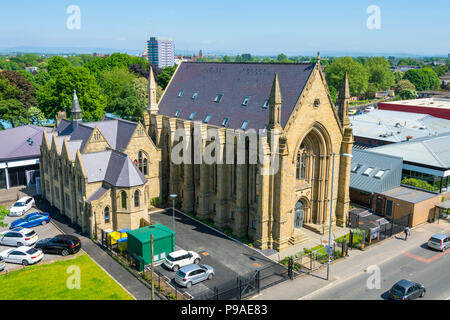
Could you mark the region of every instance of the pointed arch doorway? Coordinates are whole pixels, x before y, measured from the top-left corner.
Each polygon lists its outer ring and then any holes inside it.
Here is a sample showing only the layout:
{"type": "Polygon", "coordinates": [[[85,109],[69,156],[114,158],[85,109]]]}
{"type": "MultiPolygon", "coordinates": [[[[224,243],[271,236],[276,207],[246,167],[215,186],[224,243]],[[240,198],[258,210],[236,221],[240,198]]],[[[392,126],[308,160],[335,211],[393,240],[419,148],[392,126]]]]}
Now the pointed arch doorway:
{"type": "Polygon", "coordinates": [[[304,217],[305,206],[301,200],[300,200],[296,203],[295,207],[294,216],[294,228],[296,229],[300,229],[303,227],[304,217]]]}

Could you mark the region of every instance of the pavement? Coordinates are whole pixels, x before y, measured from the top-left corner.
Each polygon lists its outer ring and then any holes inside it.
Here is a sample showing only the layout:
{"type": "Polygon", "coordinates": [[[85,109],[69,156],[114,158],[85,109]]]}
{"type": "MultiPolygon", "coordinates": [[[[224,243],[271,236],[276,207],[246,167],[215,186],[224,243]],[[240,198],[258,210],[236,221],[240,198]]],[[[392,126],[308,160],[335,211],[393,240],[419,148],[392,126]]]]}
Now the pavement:
{"type": "MultiPolygon", "coordinates": [[[[211,228],[175,210],[176,249],[182,249],[197,252],[201,258],[201,264],[206,264],[212,266],[215,271],[215,277],[211,280],[204,281],[194,285],[189,289],[182,288],[173,281],[171,283],[182,291],[186,291],[195,298],[204,294],[212,293],[215,287],[219,287],[230,284],[235,285],[237,281],[237,277],[243,276],[247,276],[251,273],[263,269],[267,270],[269,269],[275,273],[285,271],[284,267],[279,265],[268,258],[259,251],[244,245],[231,239],[211,228]]],[[[168,209],[157,212],[153,212],[151,215],[152,222],[157,222],[172,228],[172,209],[168,209]]],[[[161,265],[155,269],[172,280],[176,276],[174,272],[168,270],[161,265]]]]}
{"type": "Polygon", "coordinates": [[[396,282],[402,279],[407,279],[421,283],[428,289],[425,299],[447,299],[450,295],[450,280],[447,271],[450,260],[450,250],[444,253],[437,252],[427,248],[426,244],[431,235],[438,233],[450,234],[450,222],[441,219],[440,223],[425,224],[412,228],[410,236],[406,242],[401,234],[368,247],[363,251],[356,249],[351,250],[348,257],[336,261],[330,265],[330,280],[326,280],[327,266],[310,275],[305,275],[291,281],[287,281],[262,291],[259,295],[252,297],[253,300],[286,300],[309,299],[361,299],[365,300],[386,298],[386,291],[396,282]],[[373,266],[379,267],[381,272],[381,285],[379,289],[368,289],[367,282],[372,273],[373,266]]]}

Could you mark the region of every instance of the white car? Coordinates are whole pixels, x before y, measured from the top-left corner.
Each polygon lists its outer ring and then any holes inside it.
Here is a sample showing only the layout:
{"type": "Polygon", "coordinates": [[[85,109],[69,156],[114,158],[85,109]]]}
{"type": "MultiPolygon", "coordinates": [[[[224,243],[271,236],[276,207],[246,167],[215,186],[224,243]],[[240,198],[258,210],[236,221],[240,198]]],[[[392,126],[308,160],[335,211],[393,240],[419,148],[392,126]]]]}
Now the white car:
{"type": "Polygon", "coordinates": [[[192,264],[198,264],[200,261],[200,256],[196,253],[192,251],[180,250],[179,250],[169,254],[166,258],[163,264],[169,269],[176,272],[177,271],[182,267],[192,264]]]}
{"type": "Polygon", "coordinates": [[[368,112],[376,110],[375,109],[375,107],[374,106],[370,106],[365,108],[365,112],[368,112]]]}
{"type": "Polygon", "coordinates": [[[8,249],[0,253],[0,255],[6,262],[10,263],[14,263],[21,264],[25,266],[37,263],[43,259],[44,255],[42,251],[34,248],[25,246],[22,246],[17,248],[8,249]]]}
{"type": "Polygon", "coordinates": [[[20,199],[10,208],[10,216],[21,216],[35,205],[35,200],[31,197],[24,197],[20,199]]]}
{"type": "Polygon", "coordinates": [[[25,245],[30,246],[34,244],[38,241],[38,237],[37,233],[33,230],[25,228],[20,227],[9,230],[0,231],[0,244],[2,245],[15,246],[20,247],[25,245]]]}

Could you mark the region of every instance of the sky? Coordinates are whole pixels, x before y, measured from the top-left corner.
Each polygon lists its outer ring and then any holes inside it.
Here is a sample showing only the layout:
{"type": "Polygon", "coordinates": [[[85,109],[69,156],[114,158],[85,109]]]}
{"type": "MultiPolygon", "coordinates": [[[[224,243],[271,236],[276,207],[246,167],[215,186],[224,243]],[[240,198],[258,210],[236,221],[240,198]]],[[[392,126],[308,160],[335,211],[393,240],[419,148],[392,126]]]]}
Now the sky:
{"type": "Polygon", "coordinates": [[[144,50],[149,35],[174,39],[177,50],[234,53],[249,53],[256,55],[284,53],[288,55],[342,52],[402,53],[422,55],[446,55],[450,53],[450,0],[307,0],[208,0],[181,1],[129,0],[125,1],[85,0],[33,0],[11,1],[1,0],[0,11],[0,49],[23,46],[48,47],[110,48],[144,50]],[[67,21],[71,15],[66,12],[70,4],[80,7],[80,29],[67,29],[67,21]],[[378,20],[371,19],[373,12],[367,13],[368,7],[376,5],[380,11],[378,20]],[[379,28],[374,30],[374,21],[380,21],[379,28]],[[367,26],[368,19],[372,22],[371,29],[367,26]]]}

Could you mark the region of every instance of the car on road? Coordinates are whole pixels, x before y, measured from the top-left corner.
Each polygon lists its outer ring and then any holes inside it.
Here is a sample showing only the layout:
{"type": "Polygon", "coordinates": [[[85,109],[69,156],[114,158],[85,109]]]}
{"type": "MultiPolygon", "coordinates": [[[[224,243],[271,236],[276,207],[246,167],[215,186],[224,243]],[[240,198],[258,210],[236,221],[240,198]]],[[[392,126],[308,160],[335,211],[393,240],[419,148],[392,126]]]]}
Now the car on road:
{"type": "Polygon", "coordinates": [[[431,248],[436,250],[443,251],[442,252],[449,248],[450,248],[450,236],[449,236],[442,234],[435,234],[429,239],[427,244],[429,248],[431,248]]]}
{"type": "Polygon", "coordinates": [[[43,212],[44,213],[36,212],[32,212],[34,213],[27,214],[27,215],[12,222],[10,226],[10,229],[21,227],[27,228],[34,227],[40,225],[44,225],[50,222],[51,218],[49,213],[43,212]]]}
{"type": "Polygon", "coordinates": [[[399,281],[390,289],[389,294],[389,298],[395,300],[411,300],[415,299],[419,297],[425,297],[426,290],[424,286],[418,283],[408,280],[403,279],[399,281]]]}
{"type": "Polygon", "coordinates": [[[67,256],[69,254],[74,254],[78,252],[81,248],[81,243],[80,239],[75,236],[69,235],[65,235],[61,234],[54,237],[41,240],[36,243],[35,248],[41,250],[45,253],[54,253],[59,254],[63,256],[67,256]]]}
{"type": "Polygon", "coordinates": [[[25,245],[30,246],[34,244],[38,241],[38,237],[37,233],[33,230],[25,228],[19,227],[13,229],[4,231],[0,231],[0,244],[2,245],[15,246],[20,247],[25,245]]]}
{"type": "Polygon", "coordinates": [[[194,284],[198,283],[205,280],[211,280],[214,276],[214,270],[211,266],[203,264],[198,265],[192,264],[181,268],[177,271],[175,278],[175,282],[181,286],[189,288],[194,284]]]}
{"type": "Polygon", "coordinates": [[[35,205],[35,200],[31,197],[27,196],[20,199],[16,201],[10,209],[9,212],[10,210],[9,216],[21,216],[25,213],[35,205]]]}
{"type": "Polygon", "coordinates": [[[364,110],[364,112],[370,112],[376,109],[374,108],[376,107],[370,106],[368,108],[367,106],[364,110]]]}
{"type": "Polygon", "coordinates": [[[25,266],[37,263],[43,259],[44,255],[42,251],[28,246],[21,246],[21,247],[9,249],[0,252],[0,256],[6,261],[4,262],[21,264],[25,266]]]}
{"type": "Polygon", "coordinates": [[[348,111],[348,115],[354,115],[358,112],[357,111],[356,109],[351,109],[349,110],[348,111]]]}
{"type": "Polygon", "coordinates": [[[0,272],[4,270],[6,266],[6,264],[4,258],[0,256],[0,272]]]}
{"type": "Polygon", "coordinates": [[[177,272],[181,267],[183,267],[192,264],[197,264],[199,263],[201,259],[199,255],[196,252],[183,250],[178,250],[169,254],[165,259],[163,265],[170,270],[177,272]]]}

